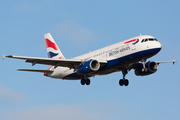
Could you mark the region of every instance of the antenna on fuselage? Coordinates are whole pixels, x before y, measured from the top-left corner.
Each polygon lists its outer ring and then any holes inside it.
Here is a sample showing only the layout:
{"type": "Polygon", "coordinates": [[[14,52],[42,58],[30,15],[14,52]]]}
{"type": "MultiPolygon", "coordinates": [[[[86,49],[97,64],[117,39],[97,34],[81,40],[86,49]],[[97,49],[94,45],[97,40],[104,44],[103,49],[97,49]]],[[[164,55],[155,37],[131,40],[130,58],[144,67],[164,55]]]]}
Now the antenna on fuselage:
{"type": "Polygon", "coordinates": [[[140,32],[140,37],[142,35],[140,32]]]}

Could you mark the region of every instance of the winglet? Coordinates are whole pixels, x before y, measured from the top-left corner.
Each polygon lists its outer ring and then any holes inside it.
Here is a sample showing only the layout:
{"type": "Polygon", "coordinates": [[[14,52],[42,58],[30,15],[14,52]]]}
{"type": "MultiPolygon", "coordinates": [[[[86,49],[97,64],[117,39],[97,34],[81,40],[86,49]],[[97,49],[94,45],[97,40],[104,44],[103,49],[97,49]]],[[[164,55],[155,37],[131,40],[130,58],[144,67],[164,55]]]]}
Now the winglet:
{"type": "Polygon", "coordinates": [[[6,56],[3,54],[2,53],[3,59],[3,61],[6,56]]]}
{"type": "Polygon", "coordinates": [[[174,65],[176,61],[177,63],[177,61],[172,59],[173,63],[174,65]]]}

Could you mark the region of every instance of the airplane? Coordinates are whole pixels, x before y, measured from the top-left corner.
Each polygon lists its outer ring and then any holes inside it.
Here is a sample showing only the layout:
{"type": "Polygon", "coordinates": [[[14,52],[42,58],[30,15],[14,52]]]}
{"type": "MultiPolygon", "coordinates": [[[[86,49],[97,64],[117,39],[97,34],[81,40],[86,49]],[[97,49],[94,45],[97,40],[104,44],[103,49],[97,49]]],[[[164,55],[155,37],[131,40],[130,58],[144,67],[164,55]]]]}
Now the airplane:
{"type": "Polygon", "coordinates": [[[115,72],[123,71],[122,72],[124,78],[119,80],[119,86],[129,86],[129,80],[125,78],[125,77],[130,70],[133,69],[136,76],[144,76],[152,74],[156,72],[160,63],[167,63],[171,62],[174,64],[177,60],[163,61],[147,61],[147,59],[155,55],[160,51],[162,47],[160,42],[154,37],[149,35],[143,35],[137,36],[115,44],[96,50],[82,55],[71,59],[66,59],[58,47],[56,43],[50,33],[44,35],[48,56],[48,58],[34,57],[7,55],[8,56],[3,55],[3,60],[5,57],[19,59],[24,59],[25,62],[32,63],[32,67],[33,65],[38,64],[50,65],[50,68],[46,70],[26,69],[18,69],[18,71],[22,71],[39,72],[44,73],[44,76],[54,78],[68,80],[80,80],[81,85],[90,85],[91,82],[89,78],[98,75],[106,75],[115,72]]]}

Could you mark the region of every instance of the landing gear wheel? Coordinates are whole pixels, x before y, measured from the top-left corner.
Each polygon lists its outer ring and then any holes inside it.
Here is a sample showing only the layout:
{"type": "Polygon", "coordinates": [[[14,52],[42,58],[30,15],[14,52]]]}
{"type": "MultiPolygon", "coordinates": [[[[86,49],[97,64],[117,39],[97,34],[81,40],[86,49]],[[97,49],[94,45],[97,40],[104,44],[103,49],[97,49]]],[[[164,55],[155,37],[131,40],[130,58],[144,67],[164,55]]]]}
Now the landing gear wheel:
{"type": "Polygon", "coordinates": [[[127,86],[129,85],[129,82],[126,78],[124,81],[124,85],[127,86]]]}
{"type": "Polygon", "coordinates": [[[129,85],[129,81],[126,79],[120,79],[119,81],[119,85],[122,86],[124,85],[127,86],[129,85]]]}
{"type": "Polygon", "coordinates": [[[81,85],[85,85],[86,81],[84,78],[82,79],[81,79],[80,83],[81,81],[81,85]]]}
{"type": "Polygon", "coordinates": [[[90,85],[90,79],[86,79],[86,85],[90,85]]]}
{"type": "Polygon", "coordinates": [[[127,86],[129,85],[129,81],[126,79],[125,78],[125,77],[128,72],[128,70],[127,69],[123,69],[122,71],[123,75],[123,79],[120,79],[119,81],[119,85],[122,86],[124,85],[127,86]]]}
{"type": "Polygon", "coordinates": [[[119,81],[119,85],[122,86],[123,86],[124,82],[121,78],[119,81]]]}

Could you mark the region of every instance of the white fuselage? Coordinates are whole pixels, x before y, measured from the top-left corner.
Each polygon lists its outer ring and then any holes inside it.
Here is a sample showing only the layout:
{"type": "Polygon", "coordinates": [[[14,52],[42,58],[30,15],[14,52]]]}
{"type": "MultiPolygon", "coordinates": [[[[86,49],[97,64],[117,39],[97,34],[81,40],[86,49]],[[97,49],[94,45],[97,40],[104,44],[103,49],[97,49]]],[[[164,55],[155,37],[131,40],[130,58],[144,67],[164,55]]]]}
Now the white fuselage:
{"type": "MultiPolygon", "coordinates": [[[[96,75],[100,75],[112,73],[112,72],[121,71],[121,66],[128,65],[143,59],[147,59],[147,58],[151,57],[159,52],[161,48],[161,44],[153,37],[148,35],[143,35],[135,37],[134,37],[118,43],[99,49],[80,56],[71,59],[81,59],[85,61],[92,59],[99,60],[107,60],[107,61],[109,64],[105,67],[96,72],[89,76],[87,77],[90,77],[96,75]],[[151,40],[147,40],[145,41],[146,38],[152,39],[151,40]],[[144,40],[143,42],[141,41],[144,40]]],[[[49,69],[54,70],[54,72],[50,74],[48,74],[48,77],[63,79],[80,79],[82,75],[78,75],[74,69],[70,69],[67,67],[55,67],[57,68],[52,67],[49,69]]]]}

